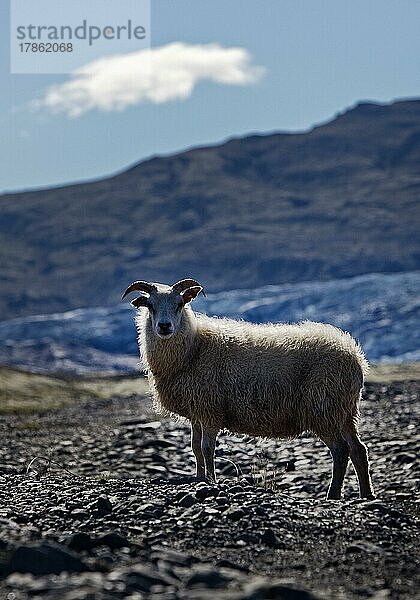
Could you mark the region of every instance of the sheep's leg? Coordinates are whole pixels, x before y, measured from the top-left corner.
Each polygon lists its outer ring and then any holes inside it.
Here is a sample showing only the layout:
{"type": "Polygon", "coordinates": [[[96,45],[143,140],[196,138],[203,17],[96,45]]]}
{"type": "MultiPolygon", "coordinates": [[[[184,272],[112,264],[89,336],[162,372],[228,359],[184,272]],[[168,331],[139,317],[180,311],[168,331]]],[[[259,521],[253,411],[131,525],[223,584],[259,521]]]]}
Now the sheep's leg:
{"type": "Polygon", "coordinates": [[[345,475],[348,463],[349,455],[349,445],[342,439],[331,442],[326,442],[331,454],[333,462],[332,473],[332,477],[327,495],[327,499],[340,499],[345,475]]]}
{"type": "Polygon", "coordinates": [[[215,447],[218,430],[214,429],[206,428],[202,425],[202,441],[201,446],[204,457],[206,470],[206,477],[211,481],[216,482],[214,462],[215,447]]]}
{"type": "Polygon", "coordinates": [[[369,466],[367,448],[361,441],[356,431],[354,430],[342,432],[342,436],[348,444],[350,448],[350,458],[355,468],[359,483],[360,495],[361,498],[367,498],[371,499],[375,498],[369,472],[369,466]]]}
{"type": "Polygon", "coordinates": [[[195,456],[196,464],[196,477],[205,479],[205,468],[204,455],[202,449],[202,428],[200,423],[191,423],[191,445],[193,452],[195,456]]]}

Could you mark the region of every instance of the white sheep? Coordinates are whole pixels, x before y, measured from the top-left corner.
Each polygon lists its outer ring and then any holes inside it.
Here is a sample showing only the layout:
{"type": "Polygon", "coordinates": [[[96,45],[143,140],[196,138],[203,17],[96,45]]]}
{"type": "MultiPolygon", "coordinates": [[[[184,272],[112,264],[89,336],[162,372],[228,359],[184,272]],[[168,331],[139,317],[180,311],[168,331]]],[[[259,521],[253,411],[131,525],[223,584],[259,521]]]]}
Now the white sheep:
{"type": "Polygon", "coordinates": [[[357,473],[361,497],[373,498],[366,447],[358,437],[359,405],[364,378],[368,365],[361,349],[350,335],[330,325],[306,321],[298,324],[257,324],[195,314],[188,305],[204,288],[194,279],[183,279],[172,286],[142,281],[133,282],[124,293],[123,298],[135,290],[143,293],[130,303],[139,310],[136,320],[141,357],[156,401],[169,414],[185,417],[191,421],[192,449],[195,455],[197,477],[215,481],[214,456],[216,438],[220,430],[269,438],[293,438],[305,431],[313,432],[329,447],[333,461],[332,477],[327,498],[340,499],[349,455],[357,473]]]}

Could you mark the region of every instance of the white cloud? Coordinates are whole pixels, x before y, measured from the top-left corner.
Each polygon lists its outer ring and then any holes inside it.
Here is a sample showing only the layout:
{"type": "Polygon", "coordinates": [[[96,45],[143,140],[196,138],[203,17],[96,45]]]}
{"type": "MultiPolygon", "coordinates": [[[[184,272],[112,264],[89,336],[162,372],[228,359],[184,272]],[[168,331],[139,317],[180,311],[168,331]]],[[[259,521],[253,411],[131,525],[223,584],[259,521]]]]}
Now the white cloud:
{"type": "Polygon", "coordinates": [[[43,107],[55,113],[65,112],[69,117],[77,117],[92,109],[107,111],[121,111],[128,107],[145,102],[162,103],[178,99],[186,99],[191,95],[196,84],[203,79],[226,85],[245,85],[258,81],[266,71],[263,67],[252,65],[250,56],[246,49],[238,47],[223,47],[217,44],[193,45],[177,42],[160,47],[124,54],[101,58],[85,65],[72,73],[69,81],[49,88],[43,98],[35,103],[37,107],[43,107]]]}

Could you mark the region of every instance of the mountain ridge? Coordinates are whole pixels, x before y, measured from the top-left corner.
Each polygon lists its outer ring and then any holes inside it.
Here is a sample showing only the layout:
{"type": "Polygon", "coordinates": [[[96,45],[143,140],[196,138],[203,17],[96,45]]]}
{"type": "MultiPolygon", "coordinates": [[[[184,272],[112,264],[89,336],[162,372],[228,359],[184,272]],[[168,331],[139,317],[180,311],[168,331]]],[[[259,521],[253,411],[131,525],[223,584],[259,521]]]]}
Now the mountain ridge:
{"type": "Polygon", "coordinates": [[[121,291],[131,280],[140,278],[172,282],[184,276],[193,276],[213,291],[280,283],[341,278],[372,272],[398,272],[418,269],[420,264],[418,241],[420,182],[420,100],[409,100],[390,104],[363,103],[306,132],[257,134],[229,140],[221,144],[194,148],[173,155],[152,157],[109,177],[93,181],[0,196],[0,276],[2,284],[0,307],[3,318],[90,306],[109,305],[116,302],[121,291]]]}

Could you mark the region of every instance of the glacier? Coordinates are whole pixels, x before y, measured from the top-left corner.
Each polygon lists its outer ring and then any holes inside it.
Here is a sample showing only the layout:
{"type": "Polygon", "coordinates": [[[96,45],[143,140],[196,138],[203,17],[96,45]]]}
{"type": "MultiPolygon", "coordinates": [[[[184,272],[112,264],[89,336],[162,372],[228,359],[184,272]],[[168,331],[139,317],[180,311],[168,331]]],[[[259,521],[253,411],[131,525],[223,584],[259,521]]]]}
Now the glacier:
{"type": "MultiPolygon", "coordinates": [[[[268,322],[294,322],[309,319],[333,324],[351,333],[362,345],[369,361],[376,363],[385,362],[392,363],[420,361],[419,327],[420,323],[420,271],[393,274],[369,274],[346,279],[273,285],[252,289],[238,289],[209,294],[207,298],[199,297],[194,303],[194,310],[208,314],[247,320],[257,323],[268,322]]],[[[81,375],[131,373],[139,370],[139,363],[134,322],[134,309],[126,302],[115,306],[82,308],[62,313],[46,314],[14,319],[0,322],[0,364],[45,373],[77,374],[81,375]]]]}

